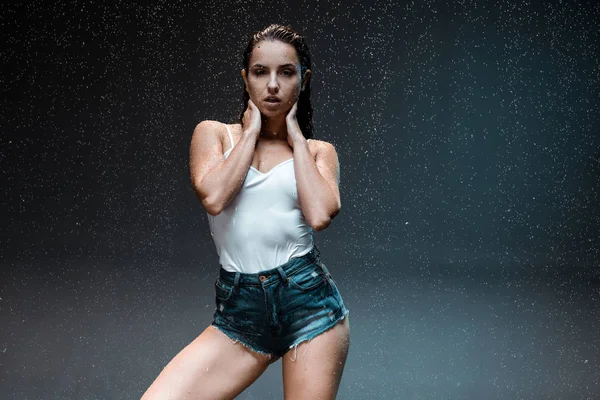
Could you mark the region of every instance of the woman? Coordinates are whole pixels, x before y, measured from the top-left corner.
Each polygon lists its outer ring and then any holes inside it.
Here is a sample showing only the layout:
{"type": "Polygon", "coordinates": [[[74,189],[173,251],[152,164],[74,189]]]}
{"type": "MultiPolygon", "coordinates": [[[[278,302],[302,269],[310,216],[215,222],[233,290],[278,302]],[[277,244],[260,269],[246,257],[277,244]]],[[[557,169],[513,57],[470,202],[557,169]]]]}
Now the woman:
{"type": "Polygon", "coordinates": [[[349,349],[349,331],[348,312],[333,279],[322,262],[313,241],[313,232],[326,228],[341,208],[339,189],[339,164],[335,148],[327,142],[312,139],[312,107],[310,101],[310,53],[302,36],[285,26],[272,25],[252,35],[244,55],[242,72],[245,110],[240,117],[241,124],[228,125],[213,121],[204,121],[197,125],[191,142],[190,157],[191,178],[197,195],[207,212],[221,267],[215,284],[216,308],[212,324],[169,363],[141,399],[232,399],[243,391],[261,375],[271,363],[282,357],[284,399],[335,399],[349,349]]]}

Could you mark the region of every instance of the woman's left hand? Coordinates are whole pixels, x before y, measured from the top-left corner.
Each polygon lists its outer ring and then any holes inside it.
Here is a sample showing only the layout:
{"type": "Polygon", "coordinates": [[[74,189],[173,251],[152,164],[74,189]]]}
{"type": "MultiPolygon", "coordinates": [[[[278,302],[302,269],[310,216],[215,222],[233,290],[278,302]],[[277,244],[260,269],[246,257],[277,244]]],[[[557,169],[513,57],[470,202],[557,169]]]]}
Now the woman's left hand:
{"type": "Polygon", "coordinates": [[[286,116],[287,136],[288,143],[293,149],[294,144],[305,139],[298,124],[296,116],[297,106],[298,102],[296,101],[286,116]]]}

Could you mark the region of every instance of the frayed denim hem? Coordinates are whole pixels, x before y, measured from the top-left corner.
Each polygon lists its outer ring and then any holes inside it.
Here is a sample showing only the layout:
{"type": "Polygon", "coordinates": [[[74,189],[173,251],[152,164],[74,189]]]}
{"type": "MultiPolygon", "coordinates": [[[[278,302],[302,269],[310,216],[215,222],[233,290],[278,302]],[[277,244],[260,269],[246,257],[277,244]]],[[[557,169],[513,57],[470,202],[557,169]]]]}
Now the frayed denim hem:
{"type": "Polygon", "coordinates": [[[234,337],[233,338],[231,334],[223,330],[217,326],[213,324],[210,325],[227,336],[234,344],[239,344],[248,349],[258,354],[269,356],[268,357],[271,363],[275,361],[281,357],[279,357],[271,353],[265,352],[261,350],[259,350],[237,338],[234,337]]]}
{"type": "MultiPolygon", "coordinates": [[[[290,361],[297,361],[297,348],[301,343],[307,342],[320,335],[331,329],[336,326],[339,322],[343,321],[349,314],[349,310],[345,308],[343,314],[339,318],[332,320],[332,323],[324,326],[320,329],[312,333],[306,337],[301,339],[297,341],[293,344],[288,347],[288,350],[294,349],[294,358],[290,361]]],[[[308,348],[305,350],[308,351],[308,348]]]]}

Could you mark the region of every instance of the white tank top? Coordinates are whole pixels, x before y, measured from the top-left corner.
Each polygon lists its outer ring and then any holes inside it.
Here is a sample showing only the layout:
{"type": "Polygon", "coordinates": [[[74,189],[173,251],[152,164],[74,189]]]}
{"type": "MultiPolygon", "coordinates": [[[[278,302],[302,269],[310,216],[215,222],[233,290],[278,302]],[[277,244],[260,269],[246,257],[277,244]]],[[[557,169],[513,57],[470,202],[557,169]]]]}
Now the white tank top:
{"type": "MultiPolygon", "coordinates": [[[[313,230],[307,223],[299,205],[293,159],[285,160],[264,174],[251,166],[248,171],[243,185],[238,193],[217,216],[208,215],[209,225],[219,258],[220,265],[229,272],[254,273],[274,268],[287,262],[292,258],[307,254],[313,247],[313,230]]],[[[232,147],[224,153],[224,158],[228,157],[234,146],[234,142],[229,127],[226,125],[232,147]]]]}

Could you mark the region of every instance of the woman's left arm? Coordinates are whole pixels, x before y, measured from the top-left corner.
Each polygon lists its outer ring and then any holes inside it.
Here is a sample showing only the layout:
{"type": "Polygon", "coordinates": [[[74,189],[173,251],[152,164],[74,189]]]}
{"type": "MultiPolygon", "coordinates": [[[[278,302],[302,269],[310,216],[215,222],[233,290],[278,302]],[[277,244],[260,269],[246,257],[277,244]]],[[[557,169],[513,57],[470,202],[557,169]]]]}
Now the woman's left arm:
{"type": "Polygon", "coordinates": [[[340,169],[336,150],[332,144],[321,141],[313,142],[316,149],[315,157],[311,154],[308,141],[303,137],[293,141],[294,166],[299,202],[305,218],[314,231],[324,230],[339,212],[341,207],[339,188],[340,169]]]}

